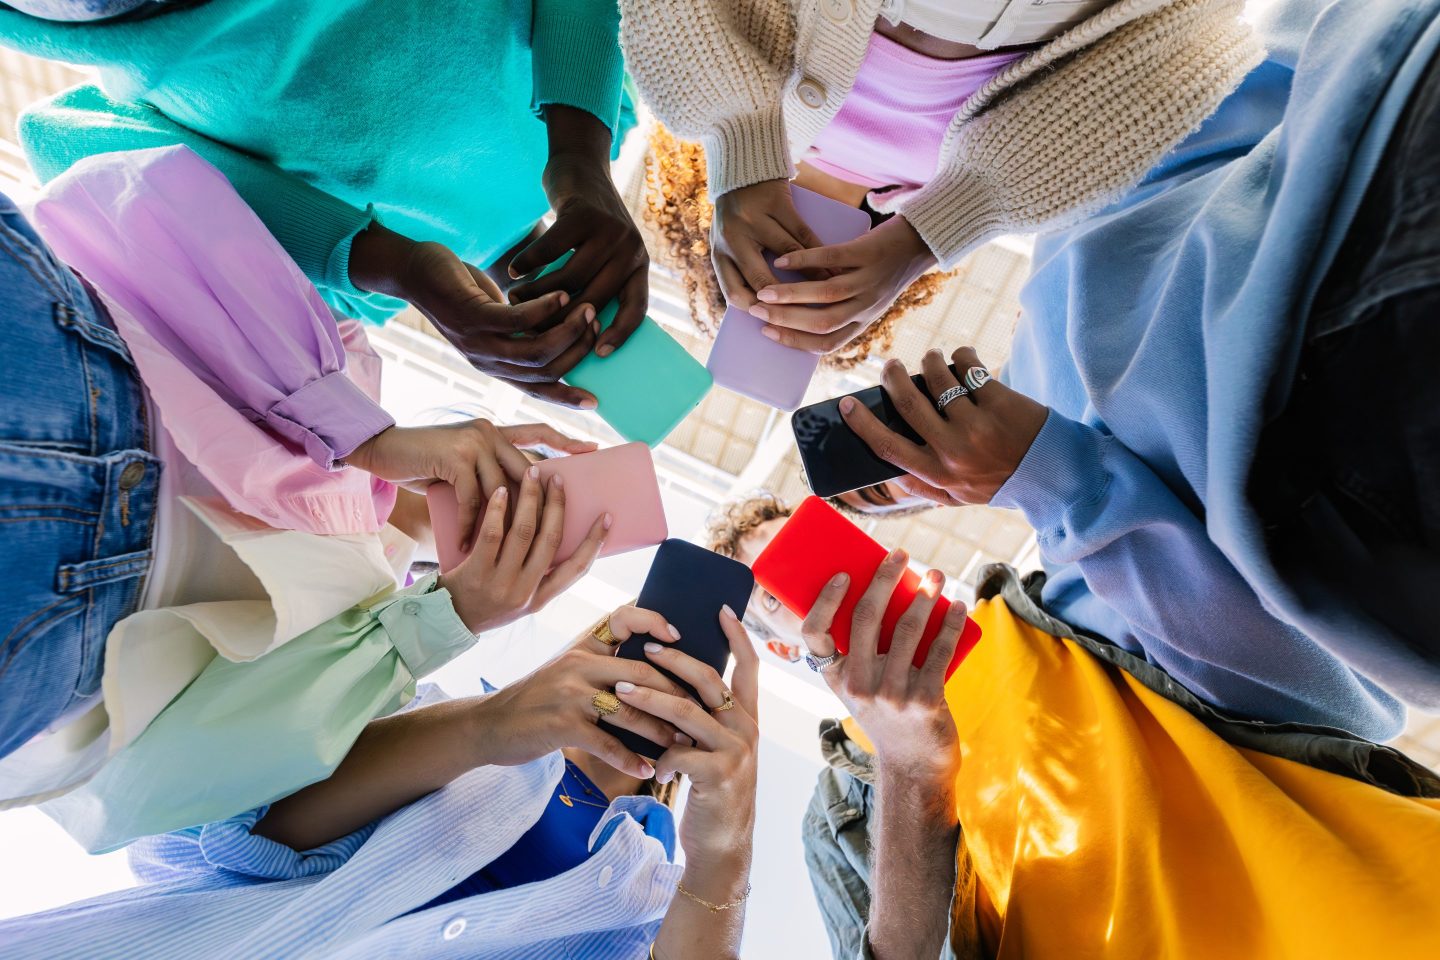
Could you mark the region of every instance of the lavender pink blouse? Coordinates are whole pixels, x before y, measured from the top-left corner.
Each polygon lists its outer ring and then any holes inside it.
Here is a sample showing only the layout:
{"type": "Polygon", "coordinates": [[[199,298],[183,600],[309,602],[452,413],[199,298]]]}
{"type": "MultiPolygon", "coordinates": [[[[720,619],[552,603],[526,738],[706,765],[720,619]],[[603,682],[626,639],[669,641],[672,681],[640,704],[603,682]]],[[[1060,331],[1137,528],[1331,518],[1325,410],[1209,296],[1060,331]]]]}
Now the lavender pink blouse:
{"type": "Polygon", "coordinates": [[[59,256],[99,289],[175,446],[236,509],[273,526],[324,534],[371,532],[382,527],[394,503],[395,487],[335,462],[395,422],[378,404],[378,371],[372,363],[350,371],[340,329],[313,286],[219,171],[183,146],[88,157],[50,184],[33,213],[37,227],[59,256]]]}

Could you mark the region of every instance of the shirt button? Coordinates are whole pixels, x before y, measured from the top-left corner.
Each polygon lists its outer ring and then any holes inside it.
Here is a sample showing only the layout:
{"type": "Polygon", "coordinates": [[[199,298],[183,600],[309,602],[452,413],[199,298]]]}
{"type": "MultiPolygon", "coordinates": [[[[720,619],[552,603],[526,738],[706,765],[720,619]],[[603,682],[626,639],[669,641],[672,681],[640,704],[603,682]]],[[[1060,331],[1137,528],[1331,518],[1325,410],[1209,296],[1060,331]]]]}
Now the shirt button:
{"type": "Polygon", "coordinates": [[[463,934],[467,927],[467,921],[462,917],[455,917],[448,922],[444,928],[442,934],[443,939],[447,941],[454,940],[463,934]]]}
{"type": "Polygon", "coordinates": [[[119,478],[119,487],[124,490],[128,490],[137,486],[145,476],[146,468],[142,462],[130,462],[122,471],[119,478]]]}
{"type": "Polygon", "coordinates": [[[420,611],[420,605],[415,600],[409,600],[404,603],[402,608],[404,613],[412,616],[417,615],[420,611]]]}
{"type": "Polygon", "coordinates": [[[851,0],[823,0],[822,5],[823,13],[828,19],[837,24],[846,23],[851,17],[853,13],[853,5],[851,0]]]}
{"type": "Polygon", "coordinates": [[[606,888],[611,883],[613,876],[613,868],[607,865],[600,870],[597,882],[599,888],[606,888]]]}
{"type": "Polygon", "coordinates": [[[826,101],[826,93],[824,87],[814,80],[804,79],[797,85],[797,94],[804,105],[813,109],[818,109],[824,106],[826,101]]]}

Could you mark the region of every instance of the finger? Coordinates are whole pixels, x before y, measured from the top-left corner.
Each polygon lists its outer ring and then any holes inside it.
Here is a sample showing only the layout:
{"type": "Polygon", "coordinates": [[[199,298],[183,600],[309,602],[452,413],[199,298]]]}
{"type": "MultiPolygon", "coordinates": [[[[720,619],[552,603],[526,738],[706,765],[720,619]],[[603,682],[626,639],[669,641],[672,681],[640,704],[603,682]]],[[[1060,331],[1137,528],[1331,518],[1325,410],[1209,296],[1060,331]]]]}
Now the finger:
{"type": "MultiPolygon", "coordinates": [[[[971,367],[983,367],[976,351],[971,347],[966,346],[956,349],[952,355],[952,361],[959,376],[963,379],[971,367]]],[[[969,396],[975,405],[983,407],[987,401],[995,399],[998,393],[1005,389],[1003,385],[992,380],[975,389],[971,389],[969,396]]]]}
{"type": "Polygon", "coordinates": [[[595,410],[599,403],[591,392],[563,383],[537,383],[519,380],[509,377],[498,371],[492,375],[523,393],[541,400],[574,409],[595,410]]]}
{"type": "Polygon", "coordinates": [[[560,563],[542,579],[536,593],[537,604],[542,607],[555,597],[566,591],[585,575],[598,557],[608,535],[612,521],[611,515],[607,513],[596,519],[585,539],[571,556],[560,563]]]}
{"type": "Polygon", "coordinates": [[[644,687],[675,697],[688,697],[684,689],[647,662],[611,656],[590,657],[581,672],[586,680],[603,689],[614,689],[618,692],[627,690],[633,687],[644,687]]]}
{"type": "MultiPolygon", "coordinates": [[[[922,357],[922,369],[926,384],[931,397],[937,400],[948,390],[961,386],[939,350],[931,349],[922,357]]],[[[949,420],[961,415],[967,410],[965,406],[956,406],[960,399],[949,402],[940,415],[949,420]]]]}
{"type": "Polygon", "coordinates": [[[850,581],[849,575],[843,572],[837,574],[828,581],[802,622],[801,633],[802,639],[810,653],[817,658],[824,658],[835,654],[836,650],[831,630],[832,624],[841,604],[846,597],[850,581]]]}
{"type": "Polygon", "coordinates": [[[622,703],[618,712],[599,717],[599,721],[606,725],[624,729],[643,737],[663,750],[676,743],[675,737],[678,732],[673,725],[627,704],[622,703]]]}
{"type": "MultiPolygon", "coordinates": [[[[474,459],[474,471],[479,480],[482,496],[487,497],[498,487],[507,486],[507,471],[497,457],[490,455],[491,451],[482,448],[474,459]]],[[[499,454],[498,448],[495,452],[499,454]]]]}
{"type": "Polygon", "coordinates": [[[696,744],[712,750],[725,743],[732,734],[704,707],[688,697],[662,693],[643,686],[622,690],[617,686],[616,695],[624,702],[671,723],[681,732],[691,737],[696,744]]]}
{"type": "Polygon", "coordinates": [[[849,299],[859,292],[859,284],[855,283],[857,272],[851,271],[824,280],[778,283],[757,291],[757,298],[766,304],[822,304],[837,303],[849,299]]]}
{"type": "MultiPolygon", "coordinates": [[[[618,642],[624,643],[638,633],[670,643],[680,639],[680,632],[658,612],[628,605],[618,608],[609,615],[609,624],[611,632],[618,642]]],[[[592,632],[580,637],[580,643],[593,652],[612,654],[612,649],[594,637],[592,632]]]]}
{"type": "Polygon", "coordinates": [[[816,334],[804,332],[784,326],[767,325],[761,328],[762,334],[772,340],[783,345],[818,355],[824,355],[840,348],[856,337],[864,328],[860,322],[852,322],[829,334],[816,334]]]}
{"type": "Polygon", "coordinates": [[[509,494],[508,489],[502,485],[496,489],[489,499],[475,542],[474,549],[470,556],[470,561],[478,561],[481,565],[481,570],[487,574],[493,569],[500,550],[505,538],[506,510],[509,494]]]}
{"type": "Polygon", "coordinates": [[[885,363],[882,378],[884,387],[898,413],[921,437],[932,443],[946,430],[945,422],[931,398],[917,386],[902,364],[893,359],[885,363]]]}
{"type": "Polygon", "coordinates": [[[481,491],[480,484],[476,476],[466,471],[461,471],[455,478],[453,485],[457,503],[457,527],[455,535],[463,551],[468,547],[475,532],[475,527],[486,501],[485,495],[481,491]]]}
{"type": "Polygon", "coordinates": [[[484,271],[472,264],[466,263],[466,266],[475,282],[490,299],[497,303],[505,303],[505,297],[493,279],[484,271]]]}
{"type": "Polygon", "coordinates": [[[521,450],[547,449],[568,454],[590,453],[598,448],[598,444],[592,441],[585,441],[567,436],[548,423],[531,423],[497,428],[511,445],[521,450]]]}
{"type": "Polygon", "coordinates": [[[655,778],[658,783],[668,783],[677,776],[688,776],[694,783],[715,783],[723,779],[724,773],[715,754],[700,748],[677,742],[655,760],[655,778]]]}
{"type": "Polygon", "coordinates": [[[669,671],[696,690],[703,706],[712,711],[723,704],[728,689],[719,673],[711,667],[672,647],[668,647],[654,641],[647,641],[644,645],[645,654],[650,661],[669,671]]]}
{"type": "Polygon", "coordinates": [[[773,285],[778,282],[764,256],[764,249],[754,238],[746,237],[744,246],[738,247],[732,251],[735,264],[753,304],[756,290],[773,285]]]}
{"type": "Polygon", "coordinates": [[[823,307],[802,306],[785,306],[757,303],[748,310],[751,315],[772,324],[811,333],[824,334],[831,333],[852,322],[864,308],[863,304],[854,297],[838,303],[823,307]]]}
{"type": "MultiPolygon", "coordinates": [[[[558,218],[553,224],[512,258],[508,268],[509,276],[517,279],[551,264],[574,247],[584,236],[583,224],[573,218],[558,218]]],[[[567,261],[566,266],[540,279],[549,280],[571,265],[567,261]]],[[[566,287],[551,285],[550,290],[568,289],[566,287]]],[[[516,287],[510,292],[513,298],[520,288],[516,287]]]]}
{"type": "Polygon", "coordinates": [[[818,246],[789,253],[776,259],[775,266],[782,269],[798,272],[817,269],[834,270],[864,266],[866,262],[863,247],[857,246],[856,241],[849,241],[844,243],[818,246]]]}
{"type": "Polygon", "coordinates": [[[874,665],[878,657],[878,646],[883,616],[906,568],[907,554],[898,548],[889,553],[880,565],[867,588],[856,603],[852,616],[849,657],[852,669],[858,665],[874,665]]]}
{"type": "Polygon", "coordinates": [[[720,620],[722,630],[726,635],[735,664],[731,677],[731,690],[740,707],[753,719],[758,721],[758,681],[760,661],[753,642],[738,616],[727,604],[721,609],[720,620]]]}
{"type": "Polygon", "coordinates": [[[530,584],[537,588],[555,561],[564,534],[565,491],[562,477],[554,475],[550,479],[545,495],[536,537],[522,568],[520,578],[521,584],[530,584]]]}
{"type": "Polygon", "coordinates": [[[916,477],[906,474],[890,482],[894,483],[909,495],[927,500],[938,506],[951,507],[963,506],[964,504],[953,497],[948,491],[935,487],[916,477]]]}
{"type": "Polygon", "coordinates": [[[779,226],[796,242],[796,246],[787,248],[774,247],[770,248],[776,254],[785,255],[804,248],[818,248],[825,245],[800,215],[792,201],[782,205],[771,214],[779,226]]]}
{"type": "Polygon", "coordinates": [[[501,363],[518,369],[532,381],[555,381],[560,375],[552,371],[552,364],[563,355],[579,346],[581,356],[593,346],[594,332],[591,321],[586,319],[585,311],[576,309],[562,322],[541,333],[519,337],[492,337],[488,345],[492,356],[501,363]]]}
{"type": "Polygon", "coordinates": [[[633,272],[618,292],[616,315],[611,325],[603,331],[597,344],[596,352],[598,356],[605,357],[624,344],[644,319],[649,297],[648,284],[648,257],[647,263],[633,272]]]}
{"type": "Polygon", "coordinates": [[[654,775],[654,767],[647,761],[625,747],[612,735],[601,729],[598,723],[580,723],[573,731],[574,746],[587,752],[619,771],[640,779],[648,779],[654,775]]]}
{"type": "Polygon", "coordinates": [[[716,248],[712,256],[712,264],[725,302],[746,310],[757,302],[754,294],[746,286],[738,267],[733,259],[716,248]]]}
{"type": "Polygon", "coordinates": [[[502,473],[501,481],[508,480],[515,483],[519,482],[532,465],[531,461],[509,440],[504,430],[492,427],[496,436],[492,445],[495,457],[498,462],[498,470],[502,473]]]}
{"type": "Polygon", "coordinates": [[[905,612],[896,624],[880,683],[880,687],[899,699],[910,688],[914,657],[944,583],[944,576],[938,570],[930,570],[922,581],[919,589],[905,612]]]}
{"type": "Polygon", "coordinates": [[[537,534],[542,497],[538,468],[532,466],[523,477],[512,520],[498,559],[496,576],[507,579],[517,577],[522,569],[537,534]]]}
{"type": "Polygon", "coordinates": [[[876,456],[908,473],[934,484],[935,478],[931,469],[929,452],[886,427],[868,408],[847,396],[840,400],[839,407],[842,417],[846,423],[866,444],[876,456]]]}
{"type": "Polygon", "coordinates": [[[953,600],[943,620],[941,628],[931,645],[924,663],[913,680],[916,689],[933,697],[943,695],[945,674],[957,648],[966,625],[968,610],[963,602],[953,600]]]}

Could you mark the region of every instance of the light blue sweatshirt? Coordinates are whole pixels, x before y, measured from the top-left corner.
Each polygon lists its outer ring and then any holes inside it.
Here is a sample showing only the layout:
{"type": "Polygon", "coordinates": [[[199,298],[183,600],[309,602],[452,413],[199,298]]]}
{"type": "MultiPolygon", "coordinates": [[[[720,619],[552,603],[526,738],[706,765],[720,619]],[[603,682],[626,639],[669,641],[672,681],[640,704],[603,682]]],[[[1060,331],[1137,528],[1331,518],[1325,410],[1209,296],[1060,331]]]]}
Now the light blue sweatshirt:
{"type": "Polygon", "coordinates": [[[1017,471],[992,502],[1021,509],[1037,530],[1049,577],[1044,600],[1053,614],[1144,655],[1211,703],[1251,718],[1327,724],[1379,741],[1399,733],[1405,710],[1387,690],[1421,705],[1440,706],[1440,665],[1426,662],[1339,596],[1299,596],[1271,567],[1259,522],[1244,494],[1261,427],[1286,404],[1309,304],[1351,220],[1411,90],[1440,44],[1439,0],[1281,0],[1258,24],[1270,55],[1208,121],[1123,200],[1084,224],[1040,239],[1006,381],[1051,407],[1050,417],[1017,471]]]}

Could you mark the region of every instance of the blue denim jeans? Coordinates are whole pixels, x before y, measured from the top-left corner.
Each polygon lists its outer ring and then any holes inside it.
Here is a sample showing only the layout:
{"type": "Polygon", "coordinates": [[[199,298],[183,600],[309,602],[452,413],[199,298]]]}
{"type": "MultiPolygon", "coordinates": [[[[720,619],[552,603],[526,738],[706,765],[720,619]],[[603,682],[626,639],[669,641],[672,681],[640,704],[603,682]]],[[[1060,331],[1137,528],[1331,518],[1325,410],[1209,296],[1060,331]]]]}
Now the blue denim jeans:
{"type": "Polygon", "coordinates": [[[113,625],[136,609],[151,562],[151,540],[161,463],[150,452],[144,395],[129,353],[104,311],[70,270],[59,263],[8,198],[0,193],[0,315],[6,335],[7,357],[0,383],[0,541],[3,545],[6,590],[0,596],[0,756],[7,754],[99,690],[106,638],[113,625]]]}

